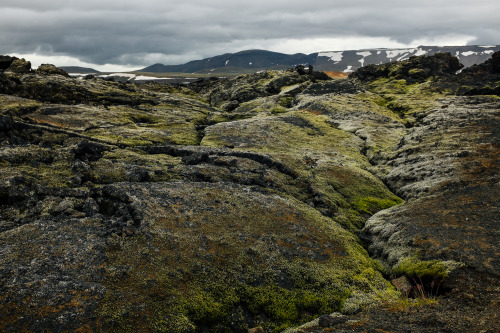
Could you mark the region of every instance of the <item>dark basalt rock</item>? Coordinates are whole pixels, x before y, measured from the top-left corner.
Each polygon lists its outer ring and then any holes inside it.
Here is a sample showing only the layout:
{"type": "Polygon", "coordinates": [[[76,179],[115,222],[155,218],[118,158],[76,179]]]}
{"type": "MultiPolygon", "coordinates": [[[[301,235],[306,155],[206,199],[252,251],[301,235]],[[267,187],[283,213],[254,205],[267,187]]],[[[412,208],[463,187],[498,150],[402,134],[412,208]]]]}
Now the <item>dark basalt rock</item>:
{"type": "Polygon", "coordinates": [[[495,95],[500,96],[500,52],[495,52],[489,60],[481,64],[472,66],[463,70],[458,76],[458,79],[453,83],[456,87],[458,84],[457,93],[459,95],[464,95],[468,96],[477,95],[495,95]]]}
{"type": "Polygon", "coordinates": [[[0,55],[0,70],[5,70],[9,68],[14,60],[18,59],[17,57],[13,57],[4,55],[0,55]]]}
{"type": "Polygon", "coordinates": [[[188,165],[193,165],[198,164],[203,162],[208,161],[209,155],[208,153],[204,152],[200,153],[196,153],[182,157],[182,162],[188,165]]]}
{"type": "Polygon", "coordinates": [[[490,59],[481,64],[475,65],[472,66],[463,70],[462,73],[466,75],[468,74],[475,75],[479,75],[484,74],[482,75],[500,74],[500,52],[496,52],[492,54],[490,59]]]}
{"type": "Polygon", "coordinates": [[[12,129],[13,127],[13,120],[11,116],[6,116],[0,115],[0,131],[8,131],[12,129]]]}
{"type": "Polygon", "coordinates": [[[339,324],[345,323],[348,319],[349,318],[340,314],[334,314],[332,315],[323,315],[319,317],[319,327],[324,328],[332,327],[339,324]]]}
{"type": "Polygon", "coordinates": [[[109,148],[101,144],[84,140],[79,143],[76,148],[72,150],[73,153],[76,159],[83,161],[91,162],[95,162],[101,158],[104,151],[109,150],[109,148]]]}
{"type": "Polygon", "coordinates": [[[25,60],[26,59],[14,59],[8,68],[8,70],[17,73],[27,73],[31,72],[31,64],[30,62],[25,60]]]}
{"type": "Polygon", "coordinates": [[[404,61],[379,65],[370,65],[360,68],[355,72],[349,75],[350,78],[356,78],[362,81],[372,81],[381,77],[392,77],[396,79],[406,79],[409,83],[416,82],[422,82],[431,77],[436,76],[444,76],[454,74],[463,67],[457,58],[448,53],[437,53],[432,56],[414,56],[404,61]]]}
{"type": "Polygon", "coordinates": [[[328,94],[354,94],[359,93],[365,91],[363,87],[354,80],[332,80],[324,82],[318,82],[311,85],[302,92],[309,95],[318,96],[328,94]]]}

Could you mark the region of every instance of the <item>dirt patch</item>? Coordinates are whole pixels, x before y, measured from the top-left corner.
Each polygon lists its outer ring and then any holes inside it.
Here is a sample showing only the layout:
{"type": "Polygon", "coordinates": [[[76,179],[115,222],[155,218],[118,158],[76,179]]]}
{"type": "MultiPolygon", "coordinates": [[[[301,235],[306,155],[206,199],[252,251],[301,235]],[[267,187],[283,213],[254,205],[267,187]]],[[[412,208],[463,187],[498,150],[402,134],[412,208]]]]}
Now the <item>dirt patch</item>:
{"type": "Polygon", "coordinates": [[[322,71],[330,77],[333,78],[347,78],[349,74],[349,73],[340,72],[332,71],[322,71]]]}

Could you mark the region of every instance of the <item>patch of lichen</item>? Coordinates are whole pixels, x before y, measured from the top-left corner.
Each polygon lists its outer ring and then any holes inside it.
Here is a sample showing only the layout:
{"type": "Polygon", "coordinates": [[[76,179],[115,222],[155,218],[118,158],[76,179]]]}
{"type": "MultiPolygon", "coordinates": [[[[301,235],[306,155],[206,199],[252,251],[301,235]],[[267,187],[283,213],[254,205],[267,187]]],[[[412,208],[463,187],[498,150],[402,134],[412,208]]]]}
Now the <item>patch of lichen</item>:
{"type": "Polygon", "coordinates": [[[402,202],[402,200],[395,195],[377,178],[367,171],[357,168],[341,166],[325,171],[324,179],[337,191],[342,194],[347,201],[351,204],[353,208],[361,212],[371,215],[382,209],[388,208],[402,202]]]}
{"type": "Polygon", "coordinates": [[[0,114],[10,115],[15,117],[19,117],[27,113],[37,109],[42,103],[32,100],[8,95],[4,95],[0,94],[0,114]]]}
{"type": "MultiPolygon", "coordinates": [[[[147,94],[132,87],[129,90],[123,88],[124,93],[133,95],[137,97],[134,103],[124,100],[122,105],[93,106],[89,105],[70,106],[60,105],[46,105],[42,108],[36,108],[39,104],[30,104],[19,110],[8,105],[20,104],[18,100],[11,103],[5,103],[7,110],[27,113],[26,117],[36,122],[62,128],[66,130],[77,131],[89,136],[109,143],[133,146],[134,145],[143,145],[167,143],[189,145],[198,145],[199,135],[196,126],[206,122],[211,109],[208,105],[198,100],[181,95],[147,94]],[[154,98],[150,102],[148,98],[154,98]]],[[[86,82],[96,89],[102,86],[107,89],[118,89],[122,86],[86,82]]],[[[18,99],[24,102],[28,100],[18,99]]]]}
{"type": "Polygon", "coordinates": [[[377,100],[377,104],[385,107],[393,112],[402,118],[413,122],[412,118],[419,112],[434,108],[439,105],[438,100],[442,98],[450,92],[442,88],[437,84],[435,84],[432,78],[420,83],[409,83],[404,79],[395,79],[391,77],[382,77],[368,84],[368,89],[382,98],[377,100]]]}
{"type": "MultiPolygon", "coordinates": [[[[301,156],[309,151],[314,152],[320,152],[326,155],[339,155],[339,158],[344,158],[362,163],[363,158],[359,152],[357,137],[352,134],[337,129],[328,124],[328,117],[317,115],[304,111],[293,111],[277,117],[265,117],[220,124],[207,128],[201,145],[217,147],[232,145],[235,149],[280,155],[284,157],[301,156]]],[[[290,161],[296,165],[297,161],[290,161]]]]}
{"type": "Polygon", "coordinates": [[[4,150],[0,156],[2,175],[1,179],[6,179],[10,177],[18,177],[22,178],[24,183],[33,183],[51,187],[69,187],[73,186],[72,179],[75,175],[71,169],[71,163],[70,156],[68,151],[64,151],[57,154],[51,148],[43,148],[36,146],[28,146],[24,147],[18,147],[4,150]]]}
{"type": "Polygon", "coordinates": [[[180,173],[181,159],[167,155],[161,154],[150,155],[138,150],[126,149],[112,149],[114,150],[104,152],[102,157],[97,161],[90,163],[91,169],[86,173],[86,178],[94,183],[103,184],[126,181],[151,181],[155,182],[162,181],[169,181],[179,179],[180,173]]]}
{"type": "Polygon", "coordinates": [[[141,125],[130,123],[119,126],[119,125],[107,128],[106,127],[93,129],[86,131],[85,134],[90,137],[112,144],[128,146],[138,146],[156,144],[163,144],[168,143],[186,145],[195,145],[199,142],[198,133],[194,124],[182,122],[177,123],[163,124],[141,125]]]}
{"type": "Polygon", "coordinates": [[[328,115],[358,113],[363,113],[367,114],[374,113],[402,123],[402,119],[397,114],[386,108],[387,100],[380,95],[369,92],[364,92],[354,95],[350,94],[334,95],[327,95],[317,99],[317,96],[301,95],[297,96],[297,104],[299,108],[304,109],[321,114],[328,115]]]}
{"type": "Polygon", "coordinates": [[[350,229],[363,227],[364,217],[401,202],[399,198],[392,194],[381,181],[370,173],[371,166],[362,152],[365,143],[354,134],[337,129],[330,125],[328,116],[305,111],[290,111],[283,115],[272,117],[264,117],[216,125],[208,128],[201,144],[213,146],[233,146],[237,150],[252,151],[269,155],[274,159],[292,169],[299,177],[295,185],[280,188],[302,200],[313,205],[324,214],[333,218],[340,223],[350,229]]]}
{"type": "MultiPolygon", "coordinates": [[[[115,330],[144,328],[151,330],[167,331],[179,324],[177,329],[182,332],[191,329],[221,332],[248,329],[248,322],[276,331],[304,322],[320,314],[339,310],[351,291],[357,289],[350,282],[367,267],[376,267],[354,236],[310,207],[291,198],[285,199],[272,195],[249,191],[237,186],[199,184],[165,183],[143,192],[143,203],[149,206],[145,220],[149,228],[148,236],[137,236],[123,239],[107,251],[108,263],[105,282],[107,293],[98,315],[108,325],[117,325],[115,330]]],[[[369,288],[380,290],[387,288],[381,275],[375,272],[369,288]]]]}
{"type": "Polygon", "coordinates": [[[290,86],[303,82],[307,79],[294,72],[284,71],[268,71],[251,75],[243,75],[233,79],[219,82],[208,94],[211,105],[218,107],[225,108],[231,103],[239,104],[251,101],[257,98],[262,97],[276,95],[280,93],[283,87],[290,86]]]}
{"type": "Polygon", "coordinates": [[[270,96],[268,97],[261,97],[253,99],[250,101],[242,103],[234,110],[226,113],[228,118],[232,120],[236,120],[250,118],[257,116],[266,115],[272,114],[274,110],[278,108],[285,110],[285,108],[279,105],[279,99],[275,96],[270,96]]]}

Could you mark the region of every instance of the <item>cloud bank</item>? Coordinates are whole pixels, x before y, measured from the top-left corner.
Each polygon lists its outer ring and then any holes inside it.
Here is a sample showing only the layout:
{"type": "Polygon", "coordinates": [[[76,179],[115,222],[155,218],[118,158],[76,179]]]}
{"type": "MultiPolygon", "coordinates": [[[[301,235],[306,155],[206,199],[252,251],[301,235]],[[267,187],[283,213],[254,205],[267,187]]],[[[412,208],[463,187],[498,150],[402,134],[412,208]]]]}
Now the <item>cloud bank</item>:
{"type": "Polygon", "coordinates": [[[280,0],[257,0],[241,2],[230,0],[192,0],[178,1],[166,0],[119,1],[93,0],[79,1],[57,0],[1,0],[0,8],[0,54],[26,55],[34,63],[52,60],[57,65],[85,65],[102,67],[140,68],[154,63],[177,64],[210,56],[249,49],[264,49],[286,53],[309,53],[321,51],[387,47],[404,47],[422,45],[500,44],[500,26],[498,22],[500,4],[497,0],[415,1],[376,1],[314,0],[310,1],[280,0]]]}

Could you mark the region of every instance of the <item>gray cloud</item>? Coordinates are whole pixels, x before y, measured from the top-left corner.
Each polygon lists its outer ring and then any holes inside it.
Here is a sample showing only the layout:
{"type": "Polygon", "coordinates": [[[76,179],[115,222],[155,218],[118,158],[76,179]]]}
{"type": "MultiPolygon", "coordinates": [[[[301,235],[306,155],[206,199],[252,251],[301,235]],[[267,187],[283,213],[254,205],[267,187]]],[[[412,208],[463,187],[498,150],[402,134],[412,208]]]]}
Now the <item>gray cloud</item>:
{"type": "Polygon", "coordinates": [[[283,0],[257,0],[241,2],[230,0],[177,0],[108,1],[102,0],[70,1],[63,0],[1,0],[0,8],[0,54],[16,53],[49,56],[69,56],[91,64],[118,64],[142,67],[157,62],[175,64],[223,53],[255,48],[265,48],[287,53],[338,50],[353,44],[362,49],[367,40],[382,40],[392,45],[408,45],[420,42],[464,43],[475,44],[500,44],[500,28],[498,17],[500,4],[497,0],[413,1],[345,1],[319,0],[305,1],[283,0]],[[321,49],[311,49],[318,46],[320,40],[326,43],[321,49]]]}

